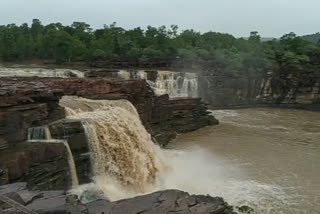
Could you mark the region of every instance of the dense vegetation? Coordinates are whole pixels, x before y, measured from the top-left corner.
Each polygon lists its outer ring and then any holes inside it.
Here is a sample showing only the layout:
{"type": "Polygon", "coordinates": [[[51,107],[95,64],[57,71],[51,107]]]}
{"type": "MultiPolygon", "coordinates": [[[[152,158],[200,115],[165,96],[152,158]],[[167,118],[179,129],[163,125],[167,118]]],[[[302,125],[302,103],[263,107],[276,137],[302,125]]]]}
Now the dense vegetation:
{"type": "Polygon", "coordinates": [[[318,31],[318,33],[307,35],[302,36],[302,39],[312,42],[316,44],[320,44],[320,34],[318,31]]]}
{"type": "Polygon", "coordinates": [[[12,24],[5,26],[0,26],[0,60],[9,61],[32,59],[54,59],[58,63],[74,61],[90,61],[110,59],[135,59],[140,61],[157,58],[178,58],[182,60],[199,60],[211,62],[215,68],[220,68],[225,71],[236,72],[242,71],[249,72],[258,72],[270,70],[295,71],[308,69],[314,71],[319,70],[320,48],[317,44],[307,41],[290,32],[277,40],[262,42],[258,32],[251,32],[250,38],[237,38],[228,34],[212,32],[202,33],[191,30],[178,31],[178,26],[173,25],[168,28],[164,26],[157,28],[149,26],[145,30],[138,27],[130,30],[126,30],[113,24],[105,25],[103,29],[92,30],[88,24],[81,22],[75,22],[70,26],[65,26],[60,23],[55,23],[43,25],[38,19],[34,19],[31,25],[23,24],[19,26],[12,24]]]}

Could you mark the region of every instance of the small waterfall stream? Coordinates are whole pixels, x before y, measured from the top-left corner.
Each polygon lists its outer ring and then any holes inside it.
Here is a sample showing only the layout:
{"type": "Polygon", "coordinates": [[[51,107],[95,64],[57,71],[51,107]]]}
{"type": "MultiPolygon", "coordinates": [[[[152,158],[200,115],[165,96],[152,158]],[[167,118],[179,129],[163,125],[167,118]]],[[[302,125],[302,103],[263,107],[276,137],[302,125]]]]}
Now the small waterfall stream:
{"type": "Polygon", "coordinates": [[[51,143],[61,143],[65,146],[67,154],[67,158],[70,172],[71,182],[71,188],[76,188],[79,184],[76,168],[72,152],[68,143],[66,140],[62,140],[52,139],[50,131],[48,127],[49,126],[41,126],[37,127],[33,127],[28,130],[28,142],[32,142],[51,143]]]}
{"type": "Polygon", "coordinates": [[[63,140],[62,142],[64,145],[67,151],[68,155],[68,160],[70,172],[72,184],[72,188],[76,188],[79,184],[79,179],[78,181],[77,173],[74,160],[72,152],[69,145],[67,141],[63,140]]]}
{"type": "Polygon", "coordinates": [[[28,131],[28,141],[39,140],[52,140],[51,134],[50,131],[47,126],[40,126],[38,127],[31,127],[28,131]]]}

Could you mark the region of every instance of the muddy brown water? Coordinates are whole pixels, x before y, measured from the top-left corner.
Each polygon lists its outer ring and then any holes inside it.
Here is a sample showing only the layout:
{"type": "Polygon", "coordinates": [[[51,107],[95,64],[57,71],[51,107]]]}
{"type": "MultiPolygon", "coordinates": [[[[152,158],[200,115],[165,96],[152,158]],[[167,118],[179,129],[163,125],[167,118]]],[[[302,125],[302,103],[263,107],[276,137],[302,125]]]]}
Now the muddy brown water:
{"type": "MultiPolygon", "coordinates": [[[[209,194],[223,196],[227,201],[236,206],[243,205],[249,205],[255,209],[255,213],[300,214],[320,214],[320,112],[314,112],[298,110],[258,108],[258,109],[225,110],[213,111],[213,114],[222,122],[217,126],[207,127],[191,133],[182,134],[171,144],[169,149],[187,152],[191,159],[192,153],[199,154],[195,151],[200,149],[205,151],[205,155],[201,155],[202,161],[192,161],[197,166],[189,166],[190,178],[195,180],[198,186],[204,185],[208,188],[199,190],[209,194]]],[[[189,165],[187,160],[184,165],[189,165]]]]}

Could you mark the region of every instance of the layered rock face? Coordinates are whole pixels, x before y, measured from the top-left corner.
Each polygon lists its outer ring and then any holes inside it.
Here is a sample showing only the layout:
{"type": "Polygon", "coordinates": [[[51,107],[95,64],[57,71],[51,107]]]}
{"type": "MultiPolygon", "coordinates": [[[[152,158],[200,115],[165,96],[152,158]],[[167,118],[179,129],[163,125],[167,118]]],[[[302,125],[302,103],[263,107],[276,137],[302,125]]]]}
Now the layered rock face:
{"type": "Polygon", "coordinates": [[[65,117],[63,108],[59,107],[58,102],[62,95],[62,91],[49,88],[40,82],[36,82],[13,79],[0,79],[0,148],[4,148],[8,147],[8,143],[18,143],[24,141],[27,136],[27,132],[28,128],[45,124],[65,117]]]}
{"type": "Polygon", "coordinates": [[[200,98],[186,99],[188,98],[180,99],[175,99],[169,100],[168,95],[158,96],[155,102],[154,108],[152,110],[152,117],[151,122],[152,130],[152,134],[157,141],[160,145],[165,146],[171,139],[175,138],[177,133],[181,133],[193,131],[205,126],[218,124],[219,122],[213,117],[208,116],[207,107],[202,103],[200,98]]]}
{"type": "MultiPolygon", "coordinates": [[[[8,152],[12,153],[13,159],[21,159],[13,157],[25,156],[12,150],[20,144],[27,140],[28,133],[28,129],[35,126],[48,125],[53,139],[58,139],[67,140],[72,151],[76,166],[80,183],[87,183],[90,179],[90,163],[86,139],[83,127],[80,121],[64,120],[65,114],[64,109],[59,106],[59,100],[63,95],[78,96],[91,99],[126,99],[132,102],[136,108],[144,125],[158,143],[164,146],[171,139],[175,137],[177,133],[189,131],[217,123],[213,116],[209,115],[206,106],[198,99],[186,99],[170,100],[168,96],[156,96],[145,80],[126,80],[107,78],[92,78],[88,79],[82,78],[72,78],[68,79],[56,78],[1,78],[0,83],[0,147],[4,153],[8,152]]],[[[18,167],[7,167],[10,163],[10,159],[0,161],[0,178],[6,180],[3,183],[21,180],[27,180],[27,176],[33,169],[34,164],[38,165],[39,169],[45,165],[47,160],[45,158],[42,160],[32,161],[22,169],[18,167]],[[18,171],[15,175],[14,169],[18,171]]],[[[41,171],[37,173],[49,174],[41,171]]],[[[67,185],[65,180],[63,185],[67,185]]]]}
{"type": "Polygon", "coordinates": [[[259,103],[266,104],[279,104],[286,107],[306,108],[307,109],[320,110],[320,74],[316,75],[317,74],[308,73],[294,74],[292,73],[280,76],[269,73],[263,78],[259,95],[256,97],[259,103]]]}
{"type": "Polygon", "coordinates": [[[64,95],[71,95],[80,96],[92,99],[127,99],[133,102],[139,112],[144,123],[148,126],[151,117],[153,97],[154,95],[149,87],[147,87],[144,81],[127,81],[107,79],[80,79],[32,78],[4,78],[0,80],[0,137],[1,147],[5,148],[8,147],[8,143],[16,143],[23,142],[27,137],[28,128],[45,124],[61,119],[65,117],[64,109],[59,106],[59,99],[64,95]]]}
{"type": "Polygon", "coordinates": [[[232,77],[216,75],[199,75],[199,92],[200,96],[209,104],[211,108],[229,108],[244,107],[256,104],[256,97],[260,92],[260,88],[262,80],[261,76],[247,77],[243,76],[237,77],[232,77]]]}
{"type": "Polygon", "coordinates": [[[262,106],[271,106],[284,107],[301,108],[315,110],[320,110],[320,75],[307,73],[295,74],[293,73],[289,74],[277,75],[270,72],[270,73],[264,75],[238,76],[233,76],[229,77],[224,75],[206,74],[199,75],[200,95],[205,101],[209,103],[211,108],[230,108],[262,106]]]}
{"type": "Polygon", "coordinates": [[[1,99],[0,103],[1,111],[0,124],[2,124],[0,131],[0,138],[13,143],[25,140],[27,135],[27,129],[31,127],[49,123],[64,117],[64,113],[62,108],[58,106],[58,102],[62,95],[78,96],[91,99],[126,99],[133,103],[137,110],[143,123],[148,130],[152,129],[152,125],[156,126],[161,122],[169,122],[173,131],[178,132],[184,132],[190,130],[194,130],[200,127],[211,124],[214,119],[208,114],[207,109],[199,99],[185,99],[169,100],[169,96],[156,96],[145,80],[126,80],[105,78],[93,79],[87,79],[75,78],[69,79],[47,78],[30,79],[24,78],[12,79],[9,78],[0,80],[1,87],[0,90],[1,99]],[[184,126],[188,123],[188,127],[184,126]]]}
{"type": "Polygon", "coordinates": [[[11,149],[0,151],[0,165],[3,165],[2,174],[0,171],[0,183],[1,185],[22,180],[27,182],[30,189],[52,190],[57,189],[66,189],[70,186],[69,171],[65,146],[63,144],[39,142],[35,143],[23,143],[11,149]]]}
{"type": "MultiPolygon", "coordinates": [[[[189,71],[196,73],[198,84],[198,95],[211,105],[209,107],[214,109],[221,108],[236,108],[262,106],[272,106],[311,109],[320,109],[319,92],[320,78],[320,74],[304,72],[296,73],[295,72],[278,74],[270,72],[266,74],[250,74],[246,75],[240,74],[229,74],[216,71],[209,68],[199,66],[195,68],[184,69],[181,67],[173,69],[172,73],[176,73],[189,71]]],[[[155,83],[158,76],[168,71],[154,70],[141,70],[127,69],[125,73],[127,78],[134,79],[139,79],[141,75],[146,79],[155,83]]],[[[123,70],[101,68],[99,69],[91,69],[86,71],[86,77],[116,77],[121,76],[123,70]]],[[[171,86],[173,80],[165,79],[163,83],[171,86]]]]}

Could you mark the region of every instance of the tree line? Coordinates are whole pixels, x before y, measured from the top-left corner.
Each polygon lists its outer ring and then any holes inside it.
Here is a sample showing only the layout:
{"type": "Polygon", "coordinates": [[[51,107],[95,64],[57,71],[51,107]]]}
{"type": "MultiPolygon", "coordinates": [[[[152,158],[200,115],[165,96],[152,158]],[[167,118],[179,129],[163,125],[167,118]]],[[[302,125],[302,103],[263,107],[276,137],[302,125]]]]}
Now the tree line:
{"type": "Polygon", "coordinates": [[[117,26],[115,22],[100,29],[93,30],[86,22],[75,22],[69,26],[58,23],[43,25],[40,20],[34,19],[30,26],[26,23],[19,26],[15,24],[0,26],[0,59],[4,61],[12,61],[30,59],[51,59],[59,63],[75,61],[83,61],[90,62],[98,60],[115,59],[134,59],[142,61],[155,58],[178,58],[184,60],[203,60],[211,63],[214,68],[229,72],[236,73],[242,71],[251,73],[271,70],[292,71],[309,70],[313,72],[319,70],[320,58],[320,45],[307,41],[293,33],[286,34],[279,39],[263,42],[258,32],[251,32],[249,38],[236,38],[230,34],[213,32],[202,33],[191,29],[180,31],[176,25],[156,27],[148,26],[145,30],[139,27],[128,30],[117,26]]]}

